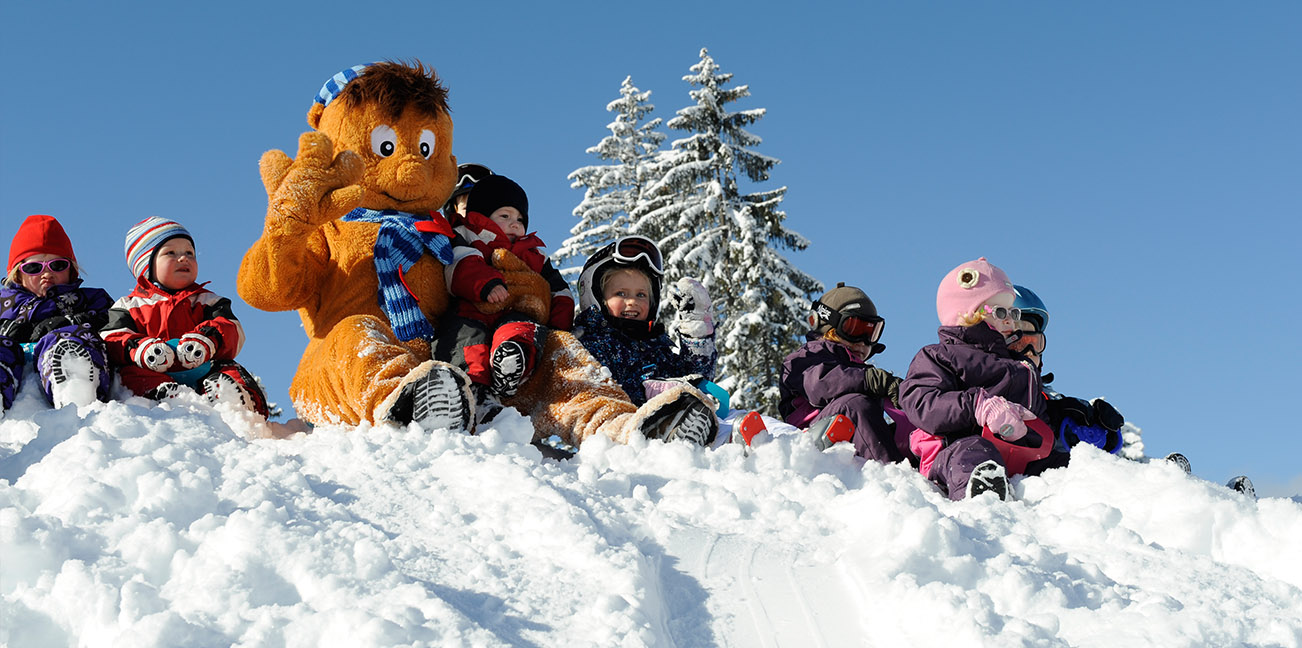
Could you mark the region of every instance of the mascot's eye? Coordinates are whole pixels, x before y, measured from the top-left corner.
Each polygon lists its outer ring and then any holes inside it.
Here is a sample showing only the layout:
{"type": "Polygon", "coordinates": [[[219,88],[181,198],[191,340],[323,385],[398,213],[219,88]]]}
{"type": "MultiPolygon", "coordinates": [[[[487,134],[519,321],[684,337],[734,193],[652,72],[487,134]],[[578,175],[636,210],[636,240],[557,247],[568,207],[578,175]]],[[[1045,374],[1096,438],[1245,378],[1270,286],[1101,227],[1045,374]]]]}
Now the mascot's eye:
{"type": "Polygon", "coordinates": [[[371,136],[371,141],[372,151],[376,154],[382,157],[390,157],[396,152],[397,135],[393,128],[386,125],[380,125],[373,130],[371,136]]]}
{"type": "Polygon", "coordinates": [[[419,144],[420,148],[420,153],[425,159],[429,159],[433,152],[436,144],[436,136],[431,130],[422,130],[420,136],[419,144]]]}

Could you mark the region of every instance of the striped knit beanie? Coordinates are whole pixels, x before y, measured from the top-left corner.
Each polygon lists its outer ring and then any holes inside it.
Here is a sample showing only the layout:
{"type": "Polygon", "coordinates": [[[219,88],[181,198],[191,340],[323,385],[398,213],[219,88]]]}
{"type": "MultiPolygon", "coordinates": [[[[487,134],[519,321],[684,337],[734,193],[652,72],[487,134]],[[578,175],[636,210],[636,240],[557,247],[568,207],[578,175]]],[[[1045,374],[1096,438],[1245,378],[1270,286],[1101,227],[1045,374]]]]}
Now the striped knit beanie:
{"type": "Polygon", "coordinates": [[[344,70],[336,74],[325,83],[314,99],[314,102],[326,107],[340,94],[347,83],[358,77],[370,64],[361,64],[344,70]]]}
{"type": "Polygon", "coordinates": [[[194,239],[186,229],[178,223],[156,216],[144,219],[130,228],[126,236],[124,249],[127,263],[134,277],[138,278],[150,272],[154,250],[172,238],[183,237],[194,243],[194,239]]]}

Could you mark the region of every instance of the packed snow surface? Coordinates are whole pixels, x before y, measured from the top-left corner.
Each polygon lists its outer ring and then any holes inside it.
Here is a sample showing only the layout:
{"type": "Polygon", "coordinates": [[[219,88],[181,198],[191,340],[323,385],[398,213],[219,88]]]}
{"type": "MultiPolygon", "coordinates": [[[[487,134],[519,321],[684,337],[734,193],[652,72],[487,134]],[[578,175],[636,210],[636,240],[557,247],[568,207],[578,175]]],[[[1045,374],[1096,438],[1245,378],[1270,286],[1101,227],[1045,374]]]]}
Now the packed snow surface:
{"type": "Polygon", "coordinates": [[[805,435],[770,421],[772,433],[747,454],[736,443],[705,450],[681,443],[589,441],[572,461],[545,460],[529,443],[530,421],[509,409],[477,437],[412,427],[321,428],[285,439],[262,438],[273,431],[235,411],[213,409],[196,398],[158,404],[141,399],[51,410],[29,389],[0,422],[0,639],[7,646],[1025,646],[1302,646],[1302,505],[1290,499],[1251,499],[1162,462],[1132,461],[1088,449],[1077,451],[1069,468],[1014,481],[1015,502],[987,496],[951,503],[908,466],[863,464],[845,443],[820,454],[805,435]]]}

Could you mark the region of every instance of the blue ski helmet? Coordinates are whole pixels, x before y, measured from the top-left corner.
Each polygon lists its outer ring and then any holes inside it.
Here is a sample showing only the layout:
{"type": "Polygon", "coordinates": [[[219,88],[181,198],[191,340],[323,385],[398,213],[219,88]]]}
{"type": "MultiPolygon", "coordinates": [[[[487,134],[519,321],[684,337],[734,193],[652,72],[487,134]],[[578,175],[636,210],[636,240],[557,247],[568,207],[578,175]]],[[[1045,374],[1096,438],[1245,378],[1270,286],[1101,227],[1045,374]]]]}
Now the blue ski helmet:
{"type": "Polygon", "coordinates": [[[1037,331],[1041,333],[1046,331],[1049,319],[1049,313],[1042,300],[1030,289],[1019,285],[1014,285],[1015,299],[1013,306],[1021,311],[1023,321],[1029,319],[1036,327],[1037,331]]]}

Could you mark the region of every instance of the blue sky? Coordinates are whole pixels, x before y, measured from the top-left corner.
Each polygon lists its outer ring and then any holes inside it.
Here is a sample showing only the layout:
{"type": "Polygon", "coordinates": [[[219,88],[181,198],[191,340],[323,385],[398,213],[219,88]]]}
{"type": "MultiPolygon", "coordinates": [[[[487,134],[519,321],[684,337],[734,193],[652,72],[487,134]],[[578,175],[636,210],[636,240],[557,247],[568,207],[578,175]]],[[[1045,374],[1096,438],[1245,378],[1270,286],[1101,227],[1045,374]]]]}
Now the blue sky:
{"type": "MultiPolygon", "coordinates": [[[[1149,455],[1184,452],[1199,475],[1221,483],[1234,474],[1250,474],[1263,494],[1302,494],[1302,427],[1296,416],[1299,293],[1294,264],[1302,257],[1302,44],[1302,4],[1267,1],[1250,3],[866,2],[851,10],[832,3],[570,3],[559,9],[535,3],[367,3],[278,3],[174,4],[7,3],[0,11],[0,51],[6,64],[0,137],[0,235],[7,241],[28,213],[53,213],[67,226],[92,284],[125,295],[131,284],[121,241],[129,225],[150,214],[177,219],[194,232],[209,287],[234,298],[239,259],[260,232],[266,205],[256,163],[266,149],[293,151],[312,96],[332,73],[364,61],[418,58],[437,68],[450,90],[458,158],[487,165],[519,181],[531,195],[531,223],[553,248],[565,238],[580,194],[564,176],[596,160],[583,151],[608,133],[606,106],[629,74],[666,119],[691,102],[682,79],[703,47],[753,95],[737,108],[766,108],[769,114],[750,130],[765,140],[756,150],[781,159],[770,186],[787,186],[788,225],[813,242],[793,262],[829,285],[841,280],[866,289],[888,321],[880,365],[903,375],[916,349],[935,340],[934,294],[941,276],[963,261],[984,255],[1039,293],[1052,310],[1047,365],[1066,394],[1106,397],[1141,428],[1149,455]]],[[[296,314],[258,312],[237,300],[237,311],[251,337],[241,357],[281,404],[305,341],[296,314]]]]}

